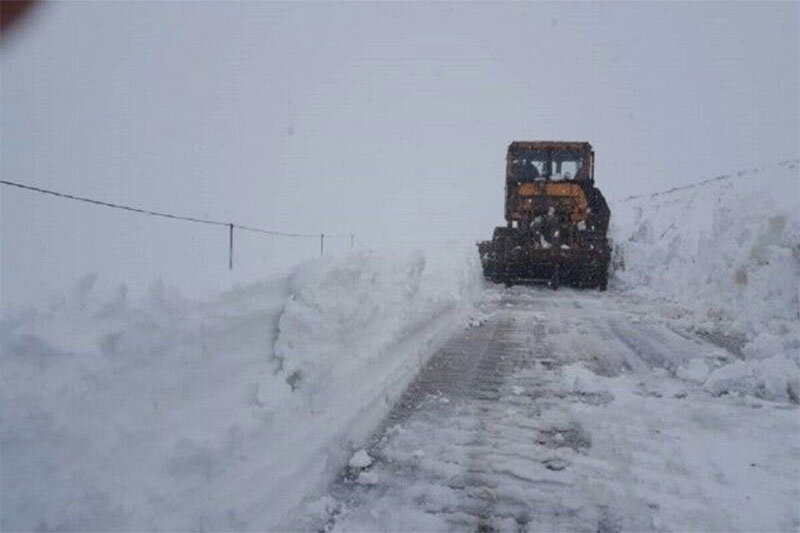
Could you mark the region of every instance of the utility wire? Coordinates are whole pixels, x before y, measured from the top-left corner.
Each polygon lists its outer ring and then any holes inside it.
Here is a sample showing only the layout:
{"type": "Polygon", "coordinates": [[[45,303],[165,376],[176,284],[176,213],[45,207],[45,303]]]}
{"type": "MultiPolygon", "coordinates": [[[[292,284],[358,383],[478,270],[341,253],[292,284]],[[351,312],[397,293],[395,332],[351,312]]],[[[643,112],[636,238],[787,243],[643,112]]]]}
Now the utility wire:
{"type": "MultiPolygon", "coordinates": [[[[243,230],[262,234],[288,237],[319,238],[321,233],[294,233],[269,230],[241,224],[194,217],[177,215],[136,207],[103,201],[75,195],[64,193],[23,184],[6,180],[0,180],[0,184],[40,193],[87,203],[149,215],[153,216],[217,226],[232,227],[243,230]]],[[[350,234],[324,234],[325,237],[340,238],[350,238],[350,234]]]]}

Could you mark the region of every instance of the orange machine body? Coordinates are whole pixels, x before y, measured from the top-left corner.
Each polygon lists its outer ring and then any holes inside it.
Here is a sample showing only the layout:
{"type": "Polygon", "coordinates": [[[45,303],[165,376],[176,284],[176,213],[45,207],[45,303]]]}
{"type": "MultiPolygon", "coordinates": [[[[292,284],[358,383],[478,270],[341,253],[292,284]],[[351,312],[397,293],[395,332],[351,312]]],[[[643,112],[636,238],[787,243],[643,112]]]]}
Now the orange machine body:
{"type": "Polygon", "coordinates": [[[570,222],[576,223],[586,220],[588,215],[588,202],[584,190],[579,184],[572,182],[532,182],[519,185],[518,192],[519,201],[511,213],[511,219],[516,221],[529,220],[533,218],[534,208],[534,203],[537,198],[543,199],[552,204],[558,204],[558,211],[569,213],[570,222]]]}

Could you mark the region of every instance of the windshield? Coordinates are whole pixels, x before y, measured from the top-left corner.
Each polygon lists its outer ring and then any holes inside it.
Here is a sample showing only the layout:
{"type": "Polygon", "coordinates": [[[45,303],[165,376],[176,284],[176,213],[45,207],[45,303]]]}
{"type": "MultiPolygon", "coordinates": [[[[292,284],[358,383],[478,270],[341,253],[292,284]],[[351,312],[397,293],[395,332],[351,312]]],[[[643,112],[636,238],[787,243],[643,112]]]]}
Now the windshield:
{"type": "Polygon", "coordinates": [[[511,161],[512,169],[512,174],[519,182],[531,181],[535,179],[573,180],[583,165],[583,155],[580,150],[570,149],[532,149],[517,153],[511,161]]]}

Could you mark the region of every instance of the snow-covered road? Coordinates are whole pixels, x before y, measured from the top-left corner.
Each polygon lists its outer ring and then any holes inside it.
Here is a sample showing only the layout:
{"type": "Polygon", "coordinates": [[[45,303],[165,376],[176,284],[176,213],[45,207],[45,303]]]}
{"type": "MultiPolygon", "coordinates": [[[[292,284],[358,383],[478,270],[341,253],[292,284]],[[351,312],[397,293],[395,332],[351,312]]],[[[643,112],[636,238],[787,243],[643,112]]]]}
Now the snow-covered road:
{"type": "Polygon", "coordinates": [[[496,286],[487,288],[478,306],[486,320],[451,339],[428,363],[365,447],[373,461],[355,461],[356,467],[345,467],[326,495],[305,503],[294,525],[297,529],[447,531],[609,531],[630,530],[775,531],[800,529],[800,425],[797,406],[736,395],[713,396],[697,383],[708,371],[696,368],[698,356],[710,365],[737,358],[735,347],[698,338],[653,305],[620,294],[496,286]]]}

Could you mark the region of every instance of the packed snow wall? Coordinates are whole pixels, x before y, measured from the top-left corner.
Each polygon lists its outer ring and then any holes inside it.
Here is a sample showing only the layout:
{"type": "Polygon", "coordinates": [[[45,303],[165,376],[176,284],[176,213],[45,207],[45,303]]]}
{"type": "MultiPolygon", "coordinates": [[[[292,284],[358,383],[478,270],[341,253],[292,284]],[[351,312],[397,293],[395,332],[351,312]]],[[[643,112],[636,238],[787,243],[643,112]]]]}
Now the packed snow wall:
{"type": "Polygon", "coordinates": [[[367,252],[305,263],[288,276],[243,286],[208,301],[191,301],[159,282],[144,299],[132,299],[124,287],[105,291],[94,276],[87,276],[73,292],[44,305],[2,317],[0,341],[0,438],[2,442],[2,530],[267,530],[279,528],[284,515],[306,494],[325,483],[352,450],[372,430],[433,351],[469,319],[472,301],[483,283],[472,247],[390,257],[367,252]]]}
{"type": "Polygon", "coordinates": [[[742,392],[770,399],[798,401],[798,379],[800,358],[800,162],[793,160],[758,169],[737,172],[658,194],[627,199],[613,203],[611,233],[614,241],[613,284],[618,289],[678,303],[686,312],[685,318],[700,333],[731,348],[740,358],[733,364],[699,373],[709,389],[717,394],[742,392]]]}

